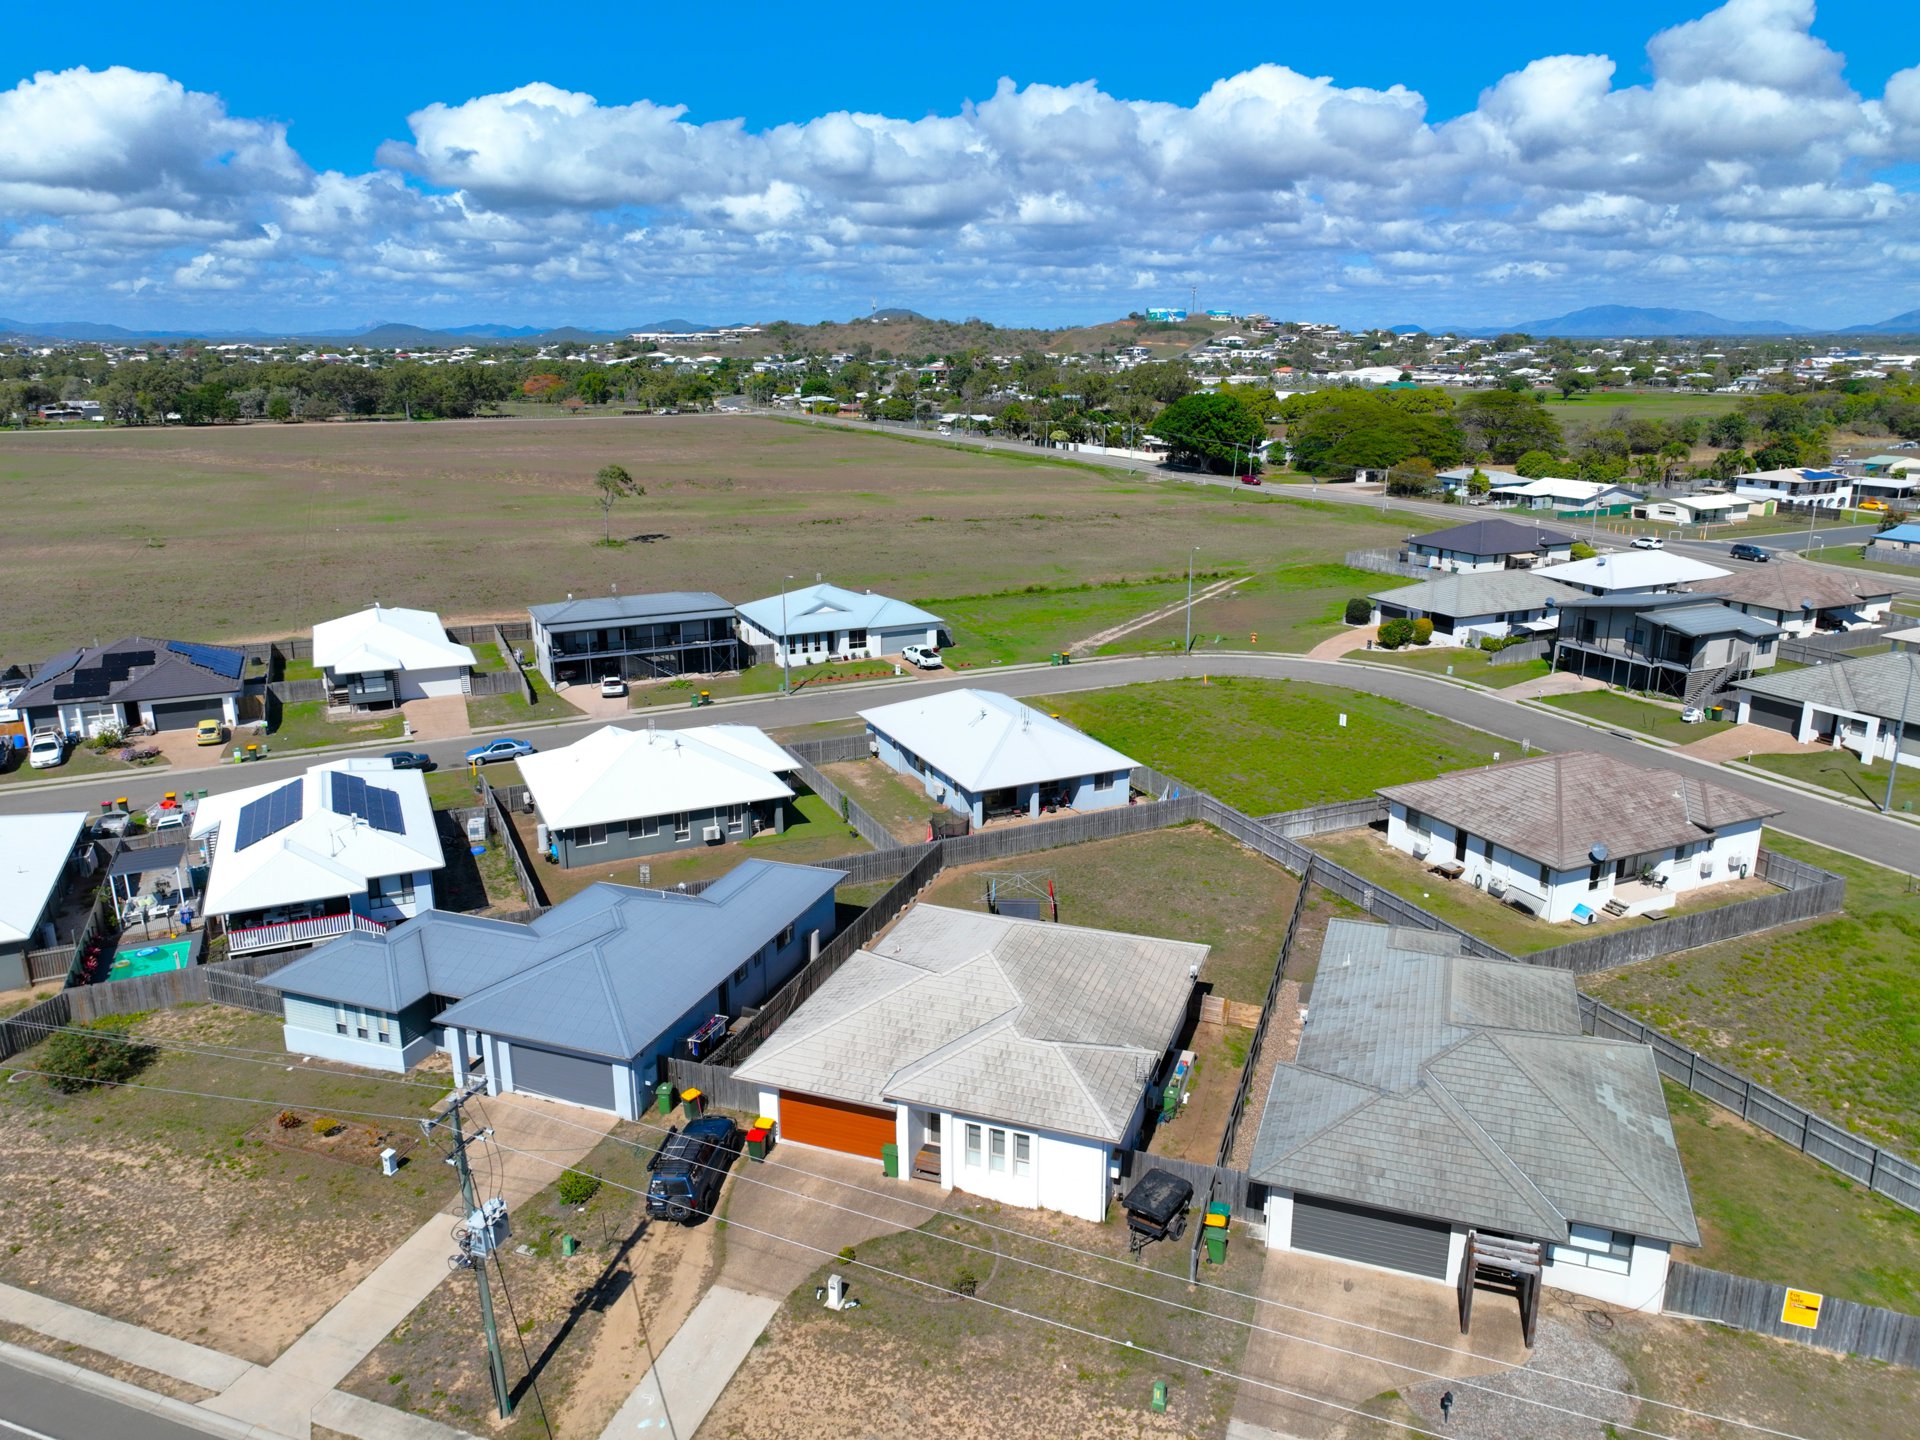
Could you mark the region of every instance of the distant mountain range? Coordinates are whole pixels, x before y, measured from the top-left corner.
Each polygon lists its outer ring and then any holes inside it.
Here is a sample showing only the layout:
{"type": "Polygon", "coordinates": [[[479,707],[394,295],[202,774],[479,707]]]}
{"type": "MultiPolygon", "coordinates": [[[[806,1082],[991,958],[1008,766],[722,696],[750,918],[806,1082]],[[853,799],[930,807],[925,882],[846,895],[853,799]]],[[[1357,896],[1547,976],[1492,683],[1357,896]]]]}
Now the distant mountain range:
{"type": "MultiPolygon", "coordinates": [[[[1485,337],[1514,332],[1542,338],[1626,337],[1659,338],[1722,336],[1781,336],[1809,333],[1808,328],[1781,320],[1734,320],[1703,311],[1668,308],[1604,305],[1589,307],[1553,317],[1518,321],[1502,326],[1438,327],[1430,332],[1485,337]]],[[[1402,334],[1415,327],[1393,327],[1402,334]]]]}

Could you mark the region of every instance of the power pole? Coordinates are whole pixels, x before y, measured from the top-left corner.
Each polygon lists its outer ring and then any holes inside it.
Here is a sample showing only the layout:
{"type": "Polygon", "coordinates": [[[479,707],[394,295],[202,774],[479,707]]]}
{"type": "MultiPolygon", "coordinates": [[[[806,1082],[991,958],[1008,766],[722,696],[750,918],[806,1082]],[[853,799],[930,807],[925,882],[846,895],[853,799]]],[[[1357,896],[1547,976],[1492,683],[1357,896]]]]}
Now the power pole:
{"type": "Polygon", "coordinates": [[[504,1206],[498,1208],[498,1236],[492,1216],[482,1217],[482,1207],[475,1190],[466,1147],[491,1132],[469,1137],[462,1132],[463,1105],[483,1091],[477,1080],[451,1098],[444,1116],[420,1121],[422,1133],[430,1139],[438,1125],[448,1125],[452,1148],[446,1162],[456,1168],[468,1219],[455,1233],[462,1250],[449,1261],[452,1268],[471,1268],[476,1278],[493,1388],[500,1418],[512,1417],[513,1404],[491,1298],[486,1262],[507,1232],[504,1206]]]}

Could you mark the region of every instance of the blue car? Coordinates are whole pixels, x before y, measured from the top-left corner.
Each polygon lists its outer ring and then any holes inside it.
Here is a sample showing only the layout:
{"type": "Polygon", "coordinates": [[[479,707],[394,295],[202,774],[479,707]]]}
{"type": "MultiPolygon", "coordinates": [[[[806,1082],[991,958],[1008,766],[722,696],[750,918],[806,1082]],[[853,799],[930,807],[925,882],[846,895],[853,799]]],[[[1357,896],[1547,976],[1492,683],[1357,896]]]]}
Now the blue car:
{"type": "Polygon", "coordinates": [[[536,753],[533,744],[520,739],[503,737],[465,752],[468,764],[486,764],[494,761],[513,760],[536,753]]]}

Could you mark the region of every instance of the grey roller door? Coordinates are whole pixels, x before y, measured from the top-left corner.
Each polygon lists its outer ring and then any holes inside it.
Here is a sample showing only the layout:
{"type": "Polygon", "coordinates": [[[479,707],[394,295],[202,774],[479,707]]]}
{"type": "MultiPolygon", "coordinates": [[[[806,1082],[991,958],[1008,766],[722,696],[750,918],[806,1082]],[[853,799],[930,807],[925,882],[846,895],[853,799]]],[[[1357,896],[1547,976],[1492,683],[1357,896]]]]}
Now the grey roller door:
{"type": "Polygon", "coordinates": [[[1447,1223],[1385,1212],[1335,1200],[1295,1195],[1291,1247],[1441,1280],[1446,1278],[1451,1227],[1447,1223]]]}
{"type": "Polygon", "coordinates": [[[597,1061],[516,1044],[510,1047],[511,1080],[513,1090],[607,1110],[615,1109],[612,1067],[607,1061],[597,1061]]]}
{"type": "Polygon", "coordinates": [[[216,699],[208,699],[153,703],[154,729],[161,731],[192,729],[203,719],[224,720],[223,701],[216,699]]]}
{"type": "Polygon", "coordinates": [[[1797,732],[1802,712],[1802,702],[1756,696],[1751,697],[1748,719],[1750,723],[1792,734],[1797,732]]]}

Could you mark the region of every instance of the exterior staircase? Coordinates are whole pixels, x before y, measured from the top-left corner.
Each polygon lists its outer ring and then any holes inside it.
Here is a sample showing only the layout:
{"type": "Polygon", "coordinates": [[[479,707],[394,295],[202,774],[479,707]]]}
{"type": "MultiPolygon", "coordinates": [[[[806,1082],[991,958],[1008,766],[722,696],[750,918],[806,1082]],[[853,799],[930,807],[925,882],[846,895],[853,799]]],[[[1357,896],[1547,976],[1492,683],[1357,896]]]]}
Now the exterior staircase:
{"type": "Polygon", "coordinates": [[[1683,698],[1683,705],[1705,707],[1733,681],[1745,673],[1745,667],[1738,664],[1730,664],[1699,672],[1689,676],[1683,698]]]}

